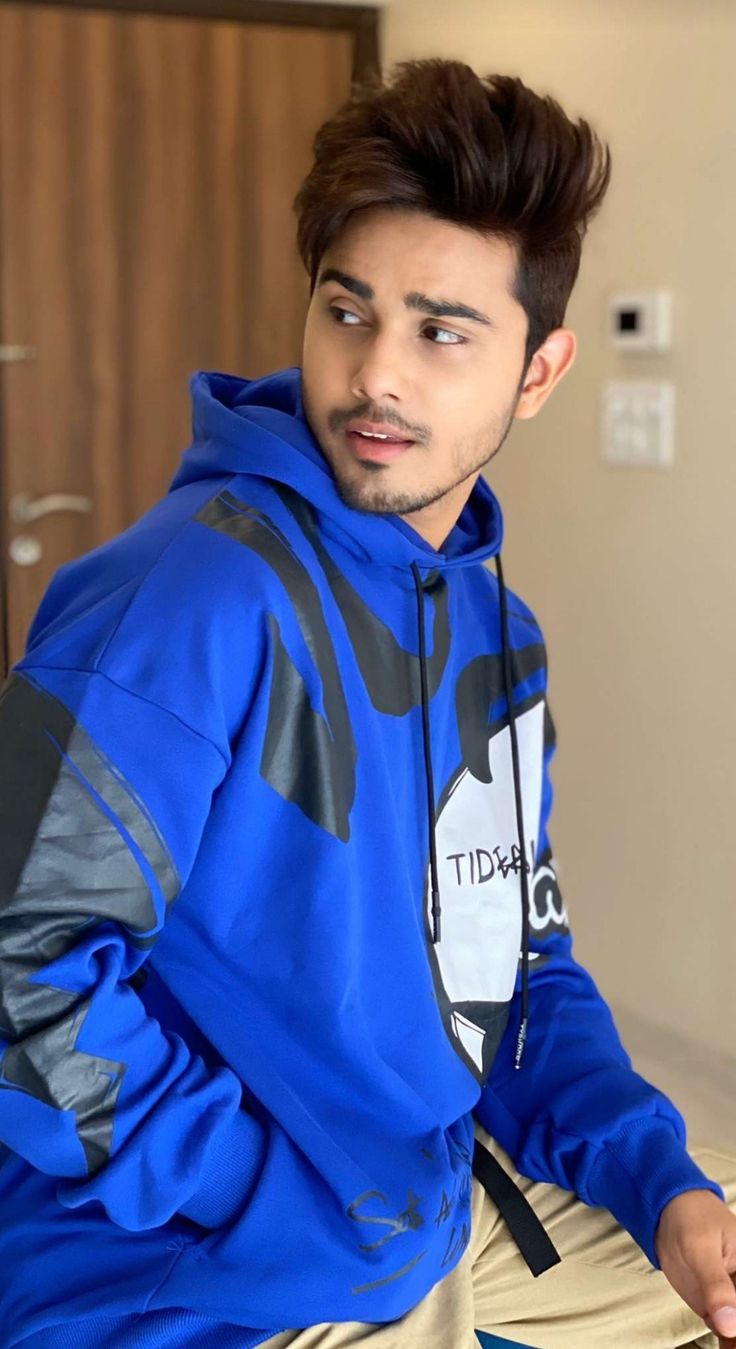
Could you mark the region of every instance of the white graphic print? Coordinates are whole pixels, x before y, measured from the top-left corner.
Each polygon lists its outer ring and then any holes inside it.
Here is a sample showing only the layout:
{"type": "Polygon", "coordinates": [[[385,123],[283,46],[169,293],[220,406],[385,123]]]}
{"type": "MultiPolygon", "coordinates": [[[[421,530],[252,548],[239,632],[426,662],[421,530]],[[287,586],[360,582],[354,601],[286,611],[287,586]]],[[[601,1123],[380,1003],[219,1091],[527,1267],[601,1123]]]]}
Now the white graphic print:
{"type": "MultiPolygon", "coordinates": [[[[479,782],[465,766],[455,781],[437,821],[436,836],[442,923],[441,941],[432,947],[449,1003],[505,1004],[513,994],[521,945],[522,916],[518,838],[510,734],[508,726],[488,740],[491,783],[479,782]]],[[[520,761],[526,859],[531,893],[541,805],[544,715],[544,703],[542,699],[516,719],[520,761]]],[[[453,1031],[480,1072],[483,1068],[485,1029],[455,1007],[452,1013],[453,1031]]],[[[428,888],[428,920],[431,931],[431,884],[428,888]]]]}
{"type": "MultiPolygon", "coordinates": [[[[539,866],[534,876],[534,883],[530,908],[530,925],[532,936],[544,937],[555,931],[569,931],[568,915],[561,896],[555,868],[554,858],[550,857],[549,862],[539,866]]],[[[538,953],[530,953],[530,959],[538,953]]]]}

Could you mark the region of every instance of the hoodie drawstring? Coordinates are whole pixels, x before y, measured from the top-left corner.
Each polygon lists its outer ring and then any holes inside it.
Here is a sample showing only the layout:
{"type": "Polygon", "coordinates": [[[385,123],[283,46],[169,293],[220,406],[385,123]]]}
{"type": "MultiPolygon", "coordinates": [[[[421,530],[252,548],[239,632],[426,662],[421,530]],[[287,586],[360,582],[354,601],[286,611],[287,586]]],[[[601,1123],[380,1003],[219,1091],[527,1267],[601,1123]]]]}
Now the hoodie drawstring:
{"type": "MultiPolygon", "coordinates": [[[[508,712],[512,756],[519,855],[522,916],[522,991],[520,1024],[515,1055],[515,1069],[520,1067],[529,1025],[528,1002],[529,934],[529,896],[518,740],[514,705],[507,600],[500,553],[495,557],[499,590],[504,688],[508,712]]],[[[419,653],[423,737],[428,805],[428,823],[431,889],[431,911],[433,923],[433,945],[441,941],[441,910],[436,845],[436,817],[432,760],[427,671],[424,590],[418,565],[414,561],[411,565],[416,590],[418,607],[419,653]]]]}
{"type": "Polygon", "coordinates": [[[433,933],[433,945],[441,941],[441,910],[436,849],[436,820],[433,771],[431,755],[431,744],[427,671],[424,602],[424,590],[417,565],[415,561],[412,565],[418,604],[419,654],[423,737],[425,760],[425,771],[428,801],[429,839],[433,933]]]}
{"type": "Polygon", "coordinates": [[[501,619],[504,685],[508,712],[512,755],[520,866],[522,915],[522,992],[520,1024],[515,1055],[515,1069],[520,1068],[528,1027],[529,910],[529,897],[519,757],[518,741],[513,696],[513,684],[508,623],[507,599],[500,553],[495,557],[498,582],[501,619]]]}
{"type": "MultiPolygon", "coordinates": [[[[473,1146],[472,1171],[496,1205],[534,1278],[562,1259],[526,1196],[493,1154],[475,1137],[473,1146]]],[[[501,558],[499,553],[496,558],[500,603],[504,687],[508,712],[512,755],[521,879],[523,969],[521,1021],[516,1050],[515,1067],[519,1069],[528,1027],[529,900],[524,835],[518,742],[514,706],[507,605],[501,558]]],[[[436,848],[436,819],[432,765],[425,629],[424,590],[417,563],[412,563],[418,606],[419,650],[423,734],[428,805],[432,914],[434,927],[433,944],[440,942],[440,900],[436,848]]]]}

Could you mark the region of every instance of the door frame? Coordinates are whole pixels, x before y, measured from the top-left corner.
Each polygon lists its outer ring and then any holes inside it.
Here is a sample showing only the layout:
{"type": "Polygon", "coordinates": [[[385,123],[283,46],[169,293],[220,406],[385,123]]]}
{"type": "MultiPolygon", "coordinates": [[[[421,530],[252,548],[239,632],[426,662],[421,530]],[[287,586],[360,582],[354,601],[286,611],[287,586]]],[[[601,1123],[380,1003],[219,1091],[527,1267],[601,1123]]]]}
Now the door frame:
{"type": "MultiPolygon", "coordinates": [[[[0,4],[12,4],[30,7],[38,6],[152,14],[176,17],[192,17],[207,20],[228,20],[252,24],[264,24],[336,30],[349,33],[353,39],[353,60],[351,78],[352,82],[380,73],[380,34],[381,8],[376,6],[323,3],[313,0],[303,3],[299,0],[0,0],[0,4]]],[[[6,614],[7,606],[9,524],[4,486],[5,474],[0,472],[0,683],[5,679],[9,666],[6,614]]],[[[0,433],[0,466],[4,466],[5,445],[0,433]]],[[[3,382],[0,378],[0,415],[2,411],[3,382]]]]}
{"type": "Polygon", "coordinates": [[[252,24],[259,23],[346,31],[354,38],[352,80],[360,79],[371,73],[380,71],[380,30],[381,8],[376,6],[322,3],[317,0],[302,3],[298,0],[0,0],[2,4],[102,10],[108,12],[126,12],[200,18],[206,20],[230,20],[252,24]]]}

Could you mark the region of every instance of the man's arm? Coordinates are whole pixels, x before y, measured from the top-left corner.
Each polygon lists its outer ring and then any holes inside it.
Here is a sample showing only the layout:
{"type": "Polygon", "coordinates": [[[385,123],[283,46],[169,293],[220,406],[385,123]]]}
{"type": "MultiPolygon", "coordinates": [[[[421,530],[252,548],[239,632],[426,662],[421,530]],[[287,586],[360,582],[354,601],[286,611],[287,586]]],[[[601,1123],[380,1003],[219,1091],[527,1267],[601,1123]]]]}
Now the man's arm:
{"type": "Polygon", "coordinates": [[[509,1021],[494,1066],[475,1112],[481,1123],[505,1148],[522,1174],[574,1191],[587,1205],[607,1208],[640,1245],[656,1268],[660,1268],[653,1238],[663,1207],[675,1196],[690,1189],[705,1189],[724,1199],[721,1186],[707,1178],[686,1151],[686,1124],[670,1099],[634,1071],[609,1009],[590,974],[573,958],[573,942],[556,883],[548,831],[553,795],[549,770],[555,747],[554,726],[547,710],[545,718],[544,774],[536,874],[530,887],[531,931],[529,997],[529,1029],[520,1068],[515,1071],[514,1056],[520,1017],[520,974],[513,998],[509,1021]]]}
{"type": "Polygon", "coordinates": [[[241,1106],[241,1082],[227,1067],[212,1070],[175,1034],[166,1032],[146,1011],[130,981],[146,959],[193,864],[214,792],[228,769],[223,751],[171,712],[125,688],[101,672],[31,667],[24,661],[0,692],[0,1139],[38,1169],[59,1178],[58,1200],[71,1208],[98,1199],[114,1223],[132,1230],[159,1226],[177,1211],[206,1226],[216,1227],[238,1209],[261,1165],[262,1127],[241,1106]]]}

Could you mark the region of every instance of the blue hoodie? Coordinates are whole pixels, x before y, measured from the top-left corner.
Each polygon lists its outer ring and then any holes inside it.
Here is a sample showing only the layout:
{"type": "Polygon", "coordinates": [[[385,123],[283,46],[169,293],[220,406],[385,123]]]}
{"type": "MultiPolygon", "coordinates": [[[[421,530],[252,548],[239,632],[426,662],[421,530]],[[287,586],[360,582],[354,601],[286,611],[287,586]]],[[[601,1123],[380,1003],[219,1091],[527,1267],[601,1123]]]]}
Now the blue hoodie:
{"type": "Polygon", "coordinates": [[[484,562],[501,562],[502,512],[482,478],[440,552],[397,517],[362,514],[345,505],[304,415],[298,366],[254,381],[207,371],[192,376],[193,440],[165,498],[122,535],[56,572],[0,700],[3,760],[0,865],[0,1320],[3,1348],[48,1327],[43,1345],[100,1345],[113,1321],[133,1318],[144,1346],[146,1313],[167,1316],[168,1344],[198,1325],[201,1345],[225,1344],[217,1322],[244,1329],[226,1343],[253,1347],[280,1330],[342,1320],[384,1322],[401,1317],[456,1265],[469,1243],[474,1114],[528,1176],[574,1190],[585,1203],[610,1209],[658,1268],[653,1239],[660,1210],[674,1195],[696,1186],[724,1194],[688,1157],[684,1120],[665,1096],[635,1073],[592,977],[577,963],[548,838],[553,744],[543,637],[531,612],[484,562]]]}

